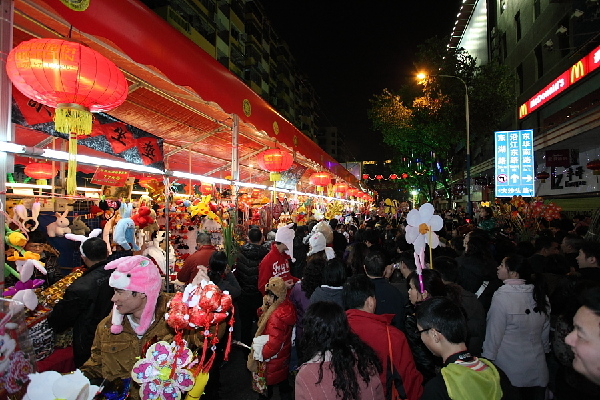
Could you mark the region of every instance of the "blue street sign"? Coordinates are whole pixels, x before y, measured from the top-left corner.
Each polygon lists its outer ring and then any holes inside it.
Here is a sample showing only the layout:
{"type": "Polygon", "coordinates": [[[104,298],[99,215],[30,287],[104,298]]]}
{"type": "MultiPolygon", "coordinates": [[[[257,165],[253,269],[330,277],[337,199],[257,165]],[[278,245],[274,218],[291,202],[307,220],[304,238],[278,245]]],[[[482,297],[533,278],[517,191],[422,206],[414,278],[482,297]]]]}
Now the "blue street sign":
{"type": "Polygon", "coordinates": [[[533,130],[520,130],[516,131],[499,131],[495,132],[495,197],[510,197],[515,196],[534,197],[534,171],[533,130]]]}

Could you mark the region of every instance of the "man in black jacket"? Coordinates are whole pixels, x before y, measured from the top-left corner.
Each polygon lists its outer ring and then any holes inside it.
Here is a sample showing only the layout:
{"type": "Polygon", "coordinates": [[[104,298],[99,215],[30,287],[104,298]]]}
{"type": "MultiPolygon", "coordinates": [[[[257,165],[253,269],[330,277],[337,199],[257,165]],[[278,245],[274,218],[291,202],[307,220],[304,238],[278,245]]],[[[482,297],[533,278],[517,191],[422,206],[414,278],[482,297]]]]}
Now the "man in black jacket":
{"type": "Polygon", "coordinates": [[[266,247],[262,246],[263,238],[261,230],[257,228],[251,228],[248,232],[248,242],[239,248],[237,260],[236,276],[241,288],[242,292],[237,302],[240,321],[241,341],[247,345],[251,345],[253,337],[252,330],[253,322],[257,320],[257,309],[262,306],[263,297],[258,288],[258,267],[260,263],[269,251],[266,247]]]}
{"type": "Polygon", "coordinates": [[[81,246],[82,260],[87,268],[83,275],[74,281],[66,290],[63,297],[55,306],[49,317],[49,323],[55,331],[59,333],[73,327],[73,348],[75,365],[78,369],[91,356],[91,348],[98,323],[110,313],[113,305],[111,298],[115,292],[109,285],[109,280],[112,270],[107,271],[103,268],[107,263],[107,245],[102,239],[96,237],[86,240],[81,246]]]}

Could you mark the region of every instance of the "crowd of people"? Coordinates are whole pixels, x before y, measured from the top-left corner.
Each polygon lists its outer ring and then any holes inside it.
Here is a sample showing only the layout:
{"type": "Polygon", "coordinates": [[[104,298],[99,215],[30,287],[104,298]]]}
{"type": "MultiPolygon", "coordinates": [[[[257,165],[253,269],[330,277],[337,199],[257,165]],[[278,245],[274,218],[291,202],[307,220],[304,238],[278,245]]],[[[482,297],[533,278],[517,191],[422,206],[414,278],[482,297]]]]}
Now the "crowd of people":
{"type": "MultiPolygon", "coordinates": [[[[255,225],[248,228],[246,242],[238,248],[236,264],[230,266],[226,254],[212,245],[209,234],[198,232],[196,252],[187,258],[177,277],[182,285],[208,279],[232,296],[236,309],[234,330],[227,332],[225,322],[214,328],[219,338],[231,335],[249,349],[247,365],[259,398],[268,399],[277,391],[281,399],[473,399],[600,399],[600,243],[584,240],[579,222],[562,221],[538,232],[535,241],[519,242],[504,233],[494,220],[492,209],[482,209],[478,224],[456,212],[443,213],[445,224],[439,233],[440,246],[427,253],[427,268],[418,273],[412,245],[405,240],[405,221],[352,215],[328,221],[311,221],[307,226],[285,225],[268,232],[255,225]]],[[[57,332],[73,327],[75,363],[90,378],[109,381],[128,377],[147,340],[171,340],[174,334],[163,318],[172,295],[163,291],[159,270],[148,257],[116,252],[109,257],[103,239],[91,237],[80,246],[86,272],[69,287],[48,320],[57,332]],[[123,268],[130,271],[127,280],[116,273],[123,268]]],[[[220,368],[225,340],[209,351],[216,353],[204,399],[219,399],[220,368]]],[[[30,234],[30,248],[42,248],[43,239],[30,234]]],[[[200,348],[205,344],[198,338],[189,338],[190,347],[200,348]]],[[[137,389],[131,389],[131,398],[138,398],[137,389]]]]}

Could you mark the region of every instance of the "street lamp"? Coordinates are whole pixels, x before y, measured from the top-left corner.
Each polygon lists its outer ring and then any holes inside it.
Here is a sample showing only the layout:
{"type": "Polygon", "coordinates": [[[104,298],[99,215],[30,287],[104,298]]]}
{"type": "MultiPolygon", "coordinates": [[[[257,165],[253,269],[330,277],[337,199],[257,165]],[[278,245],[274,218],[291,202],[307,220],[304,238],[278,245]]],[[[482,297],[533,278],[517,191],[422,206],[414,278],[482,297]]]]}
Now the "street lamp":
{"type": "MultiPolygon", "coordinates": [[[[469,106],[468,87],[465,81],[461,78],[457,76],[453,75],[432,75],[432,77],[445,77],[458,79],[464,86],[465,90],[465,109],[466,131],[466,180],[467,202],[467,212],[470,218],[472,218],[471,188],[471,168],[470,145],[470,125],[469,106]]],[[[427,78],[427,75],[423,73],[418,73],[417,78],[422,81],[427,78]]]]}

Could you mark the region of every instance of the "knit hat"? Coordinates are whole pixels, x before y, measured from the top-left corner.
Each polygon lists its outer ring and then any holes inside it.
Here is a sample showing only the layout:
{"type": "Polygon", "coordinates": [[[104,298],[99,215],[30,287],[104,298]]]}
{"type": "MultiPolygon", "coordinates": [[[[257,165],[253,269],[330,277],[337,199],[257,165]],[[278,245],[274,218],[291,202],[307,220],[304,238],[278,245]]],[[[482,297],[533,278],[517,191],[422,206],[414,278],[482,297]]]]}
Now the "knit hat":
{"type": "Polygon", "coordinates": [[[296,261],[293,255],[293,241],[295,236],[295,232],[292,228],[294,224],[292,223],[285,226],[279,227],[275,235],[275,241],[280,242],[286,245],[288,249],[285,251],[290,257],[292,262],[296,261]]]}
{"type": "Polygon", "coordinates": [[[311,235],[309,239],[310,250],[306,255],[310,256],[321,251],[325,251],[327,259],[329,260],[335,257],[335,251],[330,247],[326,247],[326,240],[324,235],[320,232],[316,232],[311,235]]]}
{"type": "MultiPolygon", "coordinates": [[[[105,270],[116,269],[111,275],[109,281],[110,286],[117,289],[132,291],[146,294],[147,299],[146,304],[141,317],[139,325],[135,330],[137,334],[141,335],[145,333],[149,327],[154,317],[156,303],[162,287],[162,280],[158,268],[151,260],[146,257],[137,255],[137,256],[122,257],[111,262],[105,266],[105,270]]],[[[123,315],[119,313],[115,305],[113,308],[111,332],[118,335],[123,330],[122,325],[123,315]]]]}

